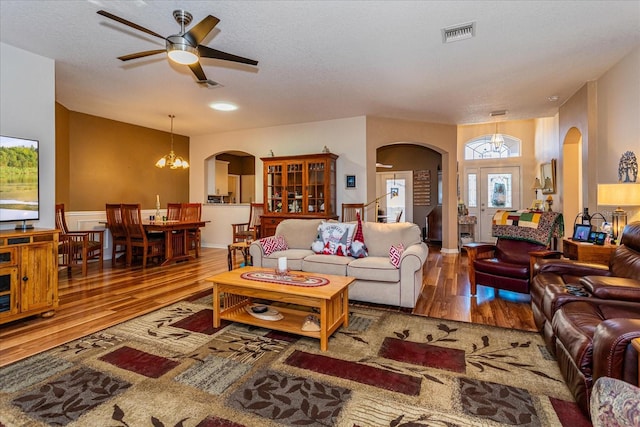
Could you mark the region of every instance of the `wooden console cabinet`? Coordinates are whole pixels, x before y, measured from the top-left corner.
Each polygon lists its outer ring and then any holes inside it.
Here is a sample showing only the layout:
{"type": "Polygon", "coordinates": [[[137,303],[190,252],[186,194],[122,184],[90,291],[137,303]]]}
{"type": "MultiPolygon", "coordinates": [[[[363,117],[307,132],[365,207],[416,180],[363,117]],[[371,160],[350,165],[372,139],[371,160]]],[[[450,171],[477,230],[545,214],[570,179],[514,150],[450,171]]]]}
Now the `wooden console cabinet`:
{"type": "Polygon", "coordinates": [[[30,230],[0,230],[0,324],[6,323],[29,316],[40,314],[47,316],[53,315],[58,305],[58,230],[44,229],[32,229],[30,230]]]}
{"type": "Polygon", "coordinates": [[[307,155],[271,157],[262,158],[264,174],[263,178],[264,192],[264,212],[261,218],[260,237],[274,236],[276,227],[282,220],[290,218],[308,218],[337,219],[336,194],[336,160],[338,156],[332,153],[322,153],[307,155]]]}

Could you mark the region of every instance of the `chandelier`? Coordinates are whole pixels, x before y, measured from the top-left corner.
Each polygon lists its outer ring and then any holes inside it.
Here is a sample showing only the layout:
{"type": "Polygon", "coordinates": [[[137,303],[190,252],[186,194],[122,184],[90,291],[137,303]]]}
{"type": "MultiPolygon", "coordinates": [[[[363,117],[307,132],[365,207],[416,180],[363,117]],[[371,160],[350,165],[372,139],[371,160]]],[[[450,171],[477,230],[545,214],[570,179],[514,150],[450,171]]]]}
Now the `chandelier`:
{"type": "Polygon", "coordinates": [[[504,139],[502,135],[503,134],[498,133],[498,124],[496,121],[496,125],[495,132],[492,136],[491,141],[492,146],[494,151],[499,152],[504,144],[504,139]]]}
{"type": "Polygon", "coordinates": [[[173,120],[175,117],[175,115],[169,115],[171,122],[171,146],[170,153],[166,155],[161,158],[156,162],[155,166],[159,168],[169,167],[171,169],[178,169],[180,168],[185,169],[189,168],[189,163],[181,157],[176,155],[173,149],[173,120]]]}

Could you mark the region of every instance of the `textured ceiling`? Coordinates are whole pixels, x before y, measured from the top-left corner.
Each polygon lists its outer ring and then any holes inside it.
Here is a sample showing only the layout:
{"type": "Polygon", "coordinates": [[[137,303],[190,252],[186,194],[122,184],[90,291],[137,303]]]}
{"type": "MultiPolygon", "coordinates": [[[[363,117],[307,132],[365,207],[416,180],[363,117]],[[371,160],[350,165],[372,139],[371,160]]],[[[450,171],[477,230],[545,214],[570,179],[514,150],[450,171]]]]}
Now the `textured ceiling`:
{"type": "Polygon", "coordinates": [[[216,132],[369,115],[453,124],[488,122],[490,111],[506,109],[509,113],[500,121],[555,115],[560,105],[587,81],[596,79],[640,43],[640,1],[184,1],[108,1],[104,0],[48,1],[0,1],[0,42],[56,60],[56,100],[71,110],[162,130],[170,128],[169,114],[175,114],[174,132],[192,136],[216,132]],[[125,63],[115,58],[134,52],[164,48],[164,42],[95,14],[100,8],[166,36],[180,32],[171,11],[183,8],[191,13],[195,24],[210,13],[221,21],[201,44],[260,61],[256,67],[203,58],[201,62],[207,77],[220,83],[223,87],[211,88],[196,84],[190,69],[170,63],[164,54],[125,63]],[[441,28],[476,21],[476,38],[443,45],[441,28]],[[220,100],[234,102],[241,108],[234,112],[216,112],[207,105],[220,100]],[[554,103],[547,99],[554,94],[560,98],[554,103]]]}

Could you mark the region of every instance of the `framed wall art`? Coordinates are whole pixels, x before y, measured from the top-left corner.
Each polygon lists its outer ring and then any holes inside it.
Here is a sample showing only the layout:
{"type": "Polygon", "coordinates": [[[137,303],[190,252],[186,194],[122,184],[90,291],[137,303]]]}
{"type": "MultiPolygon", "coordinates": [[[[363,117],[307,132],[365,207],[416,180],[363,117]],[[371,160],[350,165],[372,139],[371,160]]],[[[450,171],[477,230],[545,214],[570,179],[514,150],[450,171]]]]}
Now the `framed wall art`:
{"type": "Polygon", "coordinates": [[[356,176],[354,175],[346,175],[346,188],[356,188],[356,176]]]}

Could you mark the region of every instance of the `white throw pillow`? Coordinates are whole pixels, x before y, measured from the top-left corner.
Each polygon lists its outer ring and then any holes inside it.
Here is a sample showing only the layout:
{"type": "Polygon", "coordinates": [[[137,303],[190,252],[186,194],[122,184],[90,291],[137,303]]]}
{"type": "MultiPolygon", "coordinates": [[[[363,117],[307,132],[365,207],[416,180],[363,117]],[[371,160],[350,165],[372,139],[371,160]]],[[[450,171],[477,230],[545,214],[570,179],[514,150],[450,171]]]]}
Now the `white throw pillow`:
{"type": "Polygon", "coordinates": [[[327,222],[323,222],[318,227],[318,234],[315,241],[312,244],[311,248],[315,253],[322,254],[327,254],[343,256],[348,255],[355,228],[355,224],[351,223],[327,222]]]}

